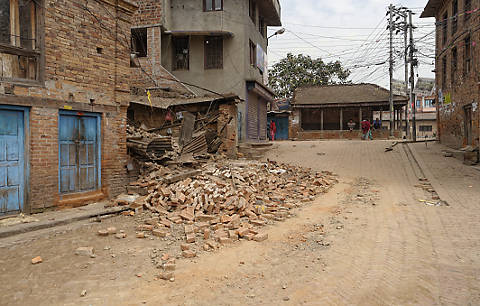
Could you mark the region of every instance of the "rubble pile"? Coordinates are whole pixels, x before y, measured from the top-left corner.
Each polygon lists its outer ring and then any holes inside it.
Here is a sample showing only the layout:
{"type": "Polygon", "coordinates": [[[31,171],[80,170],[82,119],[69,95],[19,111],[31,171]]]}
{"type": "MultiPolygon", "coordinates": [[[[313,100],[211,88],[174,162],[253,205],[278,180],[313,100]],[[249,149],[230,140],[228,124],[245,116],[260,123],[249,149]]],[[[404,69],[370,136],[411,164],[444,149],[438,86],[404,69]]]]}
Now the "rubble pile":
{"type": "Polygon", "coordinates": [[[328,172],[313,172],[307,169],[281,164],[270,161],[266,163],[242,162],[222,162],[205,164],[201,169],[174,173],[163,167],[144,176],[136,182],[130,184],[128,193],[137,193],[141,195],[131,204],[132,208],[144,207],[154,213],[154,218],[138,227],[139,232],[147,231],[156,236],[165,237],[171,234],[171,224],[185,224],[185,241],[192,244],[200,234],[206,240],[211,238],[217,242],[227,243],[240,238],[260,241],[267,238],[256,228],[275,221],[282,221],[291,216],[291,209],[314,199],[319,193],[323,193],[337,181],[334,175],[328,172]]]}

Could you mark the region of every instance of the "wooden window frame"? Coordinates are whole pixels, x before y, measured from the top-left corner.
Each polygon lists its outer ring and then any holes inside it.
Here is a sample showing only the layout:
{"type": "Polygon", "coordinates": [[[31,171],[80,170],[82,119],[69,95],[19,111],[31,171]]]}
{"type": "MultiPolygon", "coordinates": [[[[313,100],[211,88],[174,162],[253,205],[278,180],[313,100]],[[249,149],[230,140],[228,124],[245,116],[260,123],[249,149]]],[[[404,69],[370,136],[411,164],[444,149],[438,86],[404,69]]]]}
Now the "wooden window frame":
{"type": "Polygon", "coordinates": [[[30,33],[32,38],[28,38],[25,40],[31,40],[31,45],[27,47],[22,46],[20,18],[20,7],[19,0],[9,0],[10,12],[13,10],[13,14],[10,13],[10,19],[9,23],[10,27],[10,43],[0,42],[0,53],[19,56],[24,61],[24,65],[28,66],[26,74],[34,73],[34,77],[28,77],[24,78],[20,77],[6,77],[0,76],[0,82],[5,81],[32,86],[39,86],[44,80],[44,69],[45,65],[44,52],[44,23],[43,16],[44,0],[30,1],[30,33]]]}
{"type": "Polygon", "coordinates": [[[205,36],[204,41],[204,69],[207,70],[218,70],[223,69],[224,49],[224,38],[221,36],[205,36]],[[209,58],[211,56],[208,51],[210,47],[208,46],[208,42],[209,40],[218,42],[219,41],[222,43],[216,46],[220,46],[221,51],[217,51],[221,56],[217,61],[217,63],[215,64],[210,63],[209,58]]]}
{"type": "Polygon", "coordinates": [[[456,76],[458,65],[458,51],[456,47],[453,47],[451,53],[451,84],[454,85],[456,80],[456,76]]]}
{"type": "Polygon", "coordinates": [[[472,44],[470,35],[467,35],[464,39],[464,68],[463,72],[464,76],[469,75],[472,70],[472,51],[471,44],[472,44]]]}
{"type": "Polygon", "coordinates": [[[224,0],[221,0],[221,9],[215,9],[215,1],[217,0],[203,0],[203,11],[206,12],[214,12],[223,11],[224,9],[224,0]],[[211,10],[207,10],[207,1],[212,3],[212,8],[211,10]]]}
{"type": "Polygon", "coordinates": [[[464,0],[464,19],[464,23],[466,24],[470,21],[471,13],[466,13],[472,10],[472,1],[470,0],[464,0]]]}
{"type": "Polygon", "coordinates": [[[251,40],[249,40],[249,44],[250,60],[250,65],[253,67],[257,66],[256,65],[256,60],[257,62],[256,56],[256,52],[257,52],[256,48],[256,44],[251,40]]]}
{"type": "Polygon", "coordinates": [[[448,11],[444,13],[442,21],[442,45],[444,45],[447,43],[448,37],[448,11]]]}
{"type": "Polygon", "coordinates": [[[442,59],[442,77],[441,82],[443,91],[444,90],[446,90],[447,72],[447,56],[445,55],[442,59]]]}
{"type": "Polygon", "coordinates": [[[457,32],[458,26],[458,0],[453,0],[452,3],[452,35],[457,32]]]}
{"type": "Polygon", "coordinates": [[[138,52],[137,57],[140,58],[144,58],[148,56],[148,31],[147,27],[141,27],[137,28],[132,28],[131,31],[131,52],[137,54],[138,52]],[[136,47],[138,47],[136,43],[137,41],[141,45],[143,50],[138,51],[136,47]],[[143,38],[145,38],[145,40],[143,43],[143,38]],[[142,33],[139,32],[142,31],[142,33]]]}
{"type": "Polygon", "coordinates": [[[248,6],[249,12],[249,16],[253,23],[256,24],[256,10],[257,12],[256,5],[256,1],[254,0],[249,0],[249,8],[248,6]]]}

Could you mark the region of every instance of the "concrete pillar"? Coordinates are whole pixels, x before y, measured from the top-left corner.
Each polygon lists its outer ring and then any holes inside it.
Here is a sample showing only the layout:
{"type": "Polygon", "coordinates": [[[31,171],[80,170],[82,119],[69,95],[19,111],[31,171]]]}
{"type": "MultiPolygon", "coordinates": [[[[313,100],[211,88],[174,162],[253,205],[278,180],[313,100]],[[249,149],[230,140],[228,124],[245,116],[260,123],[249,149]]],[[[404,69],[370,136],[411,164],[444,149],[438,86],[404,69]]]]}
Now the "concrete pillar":
{"type": "Polygon", "coordinates": [[[359,111],[359,122],[358,129],[361,129],[361,122],[363,118],[362,117],[362,109],[360,106],[359,111]]]}
{"type": "Polygon", "coordinates": [[[343,110],[344,109],[340,108],[340,131],[344,130],[343,129],[343,110]]]}
{"type": "Polygon", "coordinates": [[[325,110],[321,109],[321,129],[323,132],[324,128],[324,111],[325,110]]]}

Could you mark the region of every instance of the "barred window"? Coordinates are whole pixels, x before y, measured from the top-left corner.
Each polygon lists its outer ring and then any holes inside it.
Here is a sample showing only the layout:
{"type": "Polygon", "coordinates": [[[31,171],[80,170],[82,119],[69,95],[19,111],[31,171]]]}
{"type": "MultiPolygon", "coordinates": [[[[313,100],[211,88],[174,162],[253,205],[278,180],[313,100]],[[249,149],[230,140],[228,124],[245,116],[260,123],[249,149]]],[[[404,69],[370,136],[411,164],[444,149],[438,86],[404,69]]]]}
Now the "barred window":
{"type": "Polygon", "coordinates": [[[223,69],[223,38],[218,36],[209,36],[205,38],[204,43],[205,60],[204,69],[223,69]]]}

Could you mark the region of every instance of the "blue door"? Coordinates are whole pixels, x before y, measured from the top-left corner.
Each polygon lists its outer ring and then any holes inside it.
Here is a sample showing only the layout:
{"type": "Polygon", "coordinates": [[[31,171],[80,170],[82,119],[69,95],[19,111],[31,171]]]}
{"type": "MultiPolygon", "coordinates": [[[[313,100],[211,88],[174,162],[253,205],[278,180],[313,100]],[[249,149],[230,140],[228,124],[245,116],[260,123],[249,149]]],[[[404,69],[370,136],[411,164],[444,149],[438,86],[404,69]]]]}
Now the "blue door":
{"type": "Polygon", "coordinates": [[[99,161],[100,154],[99,119],[99,115],[90,115],[65,113],[60,115],[59,124],[59,170],[60,192],[65,193],[82,192],[95,190],[100,187],[100,165],[99,161]]]}
{"type": "Polygon", "coordinates": [[[16,110],[0,109],[0,215],[11,213],[19,212],[23,210],[25,197],[24,189],[25,185],[24,140],[24,112],[16,110]]]}
{"type": "Polygon", "coordinates": [[[288,115],[269,114],[268,117],[268,125],[270,125],[270,122],[273,121],[275,122],[276,130],[275,139],[278,140],[288,140],[289,138],[289,120],[288,115]]]}

